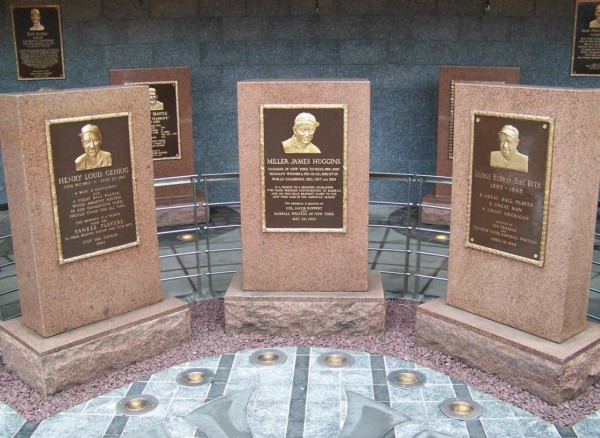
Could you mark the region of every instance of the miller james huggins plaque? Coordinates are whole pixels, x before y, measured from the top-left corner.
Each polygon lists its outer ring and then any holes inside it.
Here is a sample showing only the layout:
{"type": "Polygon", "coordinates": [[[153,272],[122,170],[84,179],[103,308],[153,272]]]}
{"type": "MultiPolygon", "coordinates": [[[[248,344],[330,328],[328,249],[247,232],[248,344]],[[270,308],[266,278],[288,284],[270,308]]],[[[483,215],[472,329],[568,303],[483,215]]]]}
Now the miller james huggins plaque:
{"type": "Polygon", "coordinates": [[[34,80],[65,79],[65,72],[63,54],[61,19],[59,6],[11,6],[14,42],[17,68],[17,75],[19,80],[34,80]]]}
{"type": "Polygon", "coordinates": [[[262,223],[264,232],[347,232],[346,210],[347,146],[347,105],[293,105],[273,104],[261,106],[261,164],[262,186],[262,223]]]}
{"type": "Polygon", "coordinates": [[[471,119],[471,139],[466,246],[543,267],[544,262],[551,170],[551,160],[554,120],[547,117],[473,111],[471,119]]]}
{"type": "Polygon", "coordinates": [[[59,258],[61,264],[138,245],[136,195],[135,191],[134,160],[131,136],[131,118],[129,112],[81,117],[47,120],[46,131],[54,212],[59,258]]]}

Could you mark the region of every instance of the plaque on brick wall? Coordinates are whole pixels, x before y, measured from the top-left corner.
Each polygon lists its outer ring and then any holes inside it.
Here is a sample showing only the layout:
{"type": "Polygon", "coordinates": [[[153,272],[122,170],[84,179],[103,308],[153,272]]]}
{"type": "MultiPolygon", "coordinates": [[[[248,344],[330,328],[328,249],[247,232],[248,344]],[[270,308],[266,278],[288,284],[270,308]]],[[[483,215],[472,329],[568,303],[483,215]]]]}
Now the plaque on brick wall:
{"type": "Polygon", "coordinates": [[[576,6],[574,24],[571,67],[571,76],[594,76],[600,74],[600,1],[578,0],[576,6]]]}
{"type": "Polygon", "coordinates": [[[63,53],[61,19],[59,6],[11,6],[12,15],[14,43],[17,69],[18,80],[32,80],[65,79],[65,73],[63,53]]]}
{"type": "Polygon", "coordinates": [[[470,161],[466,246],[540,266],[544,264],[545,240],[547,224],[549,191],[551,174],[551,157],[554,122],[552,118],[544,117],[473,111],[472,116],[472,131],[470,161]]]}
{"type": "Polygon", "coordinates": [[[279,105],[261,105],[261,134],[262,212],[263,232],[346,232],[346,183],[347,107],[343,105],[279,105]]]}
{"type": "Polygon", "coordinates": [[[129,113],[117,113],[92,116],[47,120],[46,131],[55,221],[59,258],[61,264],[138,245],[136,196],[135,189],[134,160],[131,137],[131,118],[129,113]]]}

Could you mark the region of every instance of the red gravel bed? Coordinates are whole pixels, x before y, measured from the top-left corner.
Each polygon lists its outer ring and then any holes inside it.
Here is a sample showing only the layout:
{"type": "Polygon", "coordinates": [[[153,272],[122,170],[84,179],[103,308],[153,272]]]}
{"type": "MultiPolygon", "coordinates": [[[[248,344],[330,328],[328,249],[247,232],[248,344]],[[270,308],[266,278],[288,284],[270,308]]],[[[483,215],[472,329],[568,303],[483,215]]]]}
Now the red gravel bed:
{"type": "Polygon", "coordinates": [[[223,300],[213,300],[191,304],[192,326],[192,340],[158,356],[109,374],[92,382],[74,387],[44,399],[14,376],[0,363],[0,400],[10,406],[29,421],[37,422],[74,406],[170,367],[200,358],[255,348],[304,346],[354,350],[409,360],[413,362],[444,373],[482,391],[528,411],[540,418],[562,427],[569,427],[600,408],[600,383],[596,383],[580,396],[557,407],[553,406],[530,394],[501,380],[495,376],[472,368],[445,354],[417,346],[414,342],[415,303],[398,300],[387,300],[386,334],[378,336],[277,336],[249,335],[227,336],[224,332],[223,300]]]}

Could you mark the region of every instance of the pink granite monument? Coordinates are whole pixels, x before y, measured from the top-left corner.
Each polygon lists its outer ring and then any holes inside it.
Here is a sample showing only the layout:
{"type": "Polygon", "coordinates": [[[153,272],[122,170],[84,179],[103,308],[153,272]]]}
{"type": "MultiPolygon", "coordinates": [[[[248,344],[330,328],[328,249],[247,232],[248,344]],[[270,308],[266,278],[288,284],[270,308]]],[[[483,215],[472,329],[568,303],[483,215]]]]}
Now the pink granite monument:
{"type": "MultiPolygon", "coordinates": [[[[116,69],[109,71],[111,84],[147,85],[149,89],[149,109],[148,114],[151,124],[151,140],[155,178],[164,178],[195,175],[195,167],[192,114],[191,76],[189,67],[170,67],[166,68],[116,69]]],[[[155,187],[158,226],[171,226],[205,222],[206,218],[203,193],[188,184],[166,184],[155,187]]]]}
{"type": "MultiPolygon", "coordinates": [[[[520,69],[516,67],[461,66],[439,66],[438,107],[437,156],[436,163],[436,175],[452,177],[452,161],[454,145],[453,133],[454,113],[454,92],[456,83],[468,81],[514,84],[518,84],[520,77],[520,69]]],[[[422,221],[429,224],[446,225],[450,223],[451,185],[438,183],[434,190],[423,197],[422,221]]]]}
{"type": "Polygon", "coordinates": [[[189,311],[186,304],[165,295],[161,290],[154,208],[153,179],[150,148],[150,125],[147,115],[148,87],[129,86],[0,95],[0,140],[2,147],[22,317],[0,323],[0,346],[6,366],[45,396],[159,353],[184,341],[190,336],[189,311]]]}
{"type": "Polygon", "coordinates": [[[416,334],[419,343],[443,351],[519,386],[555,405],[573,397],[600,378],[600,326],[586,320],[600,169],[598,139],[600,135],[597,104],[600,94],[598,89],[569,89],[472,84],[456,84],[452,213],[448,290],[447,297],[418,306],[416,334]]]}
{"type": "Polygon", "coordinates": [[[238,83],[238,98],[241,211],[243,260],[242,269],[232,281],[225,298],[226,326],[228,333],[258,332],[275,334],[284,332],[321,334],[342,333],[364,334],[382,332],[384,328],[385,301],[379,276],[367,270],[370,83],[364,80],[312,80],[274,81],[245,81],[238,83]]]}

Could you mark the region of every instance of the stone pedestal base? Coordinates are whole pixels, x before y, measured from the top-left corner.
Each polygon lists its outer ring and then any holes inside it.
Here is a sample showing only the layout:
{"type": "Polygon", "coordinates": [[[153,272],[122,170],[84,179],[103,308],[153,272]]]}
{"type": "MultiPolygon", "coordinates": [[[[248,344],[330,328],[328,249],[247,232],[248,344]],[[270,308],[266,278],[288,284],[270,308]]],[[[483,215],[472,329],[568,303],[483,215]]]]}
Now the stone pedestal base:
{"type": "Polygon", "coordinates": [[[233,278],[225,296],[225,315],[226,331],[228,335],[243,334],[262,334],[275,335],[279,334],[322,335],[371,335],[385,333],[385,304],[384,293],[379,273],[371,270],[368,276],[368,290],[364,292],[302,292],[248,291],[242,290],[242,275],[239,271],[233,278]]]}
{"type": "Polygon", "coordinates": [[[449,226],[450,222],[450,218],[451,196],[437,196],[435,190],[423,197],[422,204],[422,222],[428,224],[449,226]]]}
{"type": "Polygon", "coordinates": [[[187,303],[167,296],[161,302],[98,322],[81,327],[66,333],[44,338],[23,325],[20,318],[2,322],[0,326],[0,346],[5,366],[44,397],[78,384],[87,382],[110,372],[161,353],[188,340],[191,336],[190,315],[187,303]]]}
{"type": "Polygon", "coordinates": [[[423,346],[444,352],[474,367],[496,375],[507,382],[526,390],[549,403],[556,405],[575,397],[600,378],[600,324],[588,322],[585,330],[561,343],[556,343],[447,305],[444,297],[421,305],[417,309],[415,332],[416,342],[423,346]]]}

